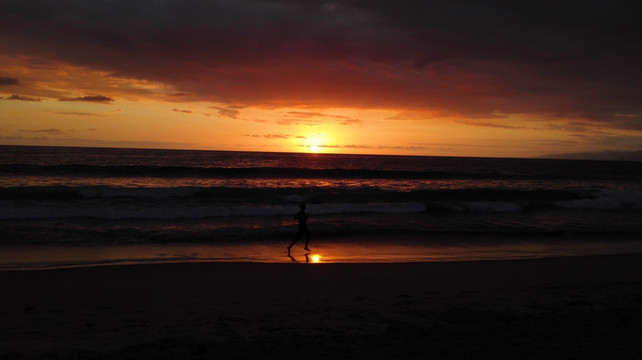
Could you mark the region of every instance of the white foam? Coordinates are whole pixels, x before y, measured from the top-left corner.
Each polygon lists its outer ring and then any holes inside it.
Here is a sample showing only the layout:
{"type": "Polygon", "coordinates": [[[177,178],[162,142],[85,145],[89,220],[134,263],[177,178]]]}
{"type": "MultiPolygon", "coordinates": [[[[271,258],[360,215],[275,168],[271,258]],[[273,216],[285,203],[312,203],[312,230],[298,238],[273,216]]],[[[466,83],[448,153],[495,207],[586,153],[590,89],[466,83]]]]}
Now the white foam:
{"type": "Polygon", "coordinates": [[[515,203],[507,202],[474,202],[472,203],[466,203],[469,209],[474,212],[494,213],[501,212],[514,212],[522,210],[523,208],[515,203]]]}
{"type": "Polygon", "coordinates": [[[425,207],[423,203],[417,202],[412,203],[367,203],[363,204],[351,203],[334,204],[314,205],[312,206],[310,211],[315,213],[322,214],[360,213],[406,213],[421,212],[425,211],[425,207]]]}
{"type": "MultiPolygon", "coordinates": [[[[171,219],[244,216],[248,217],[291,216],[298,211],[298,207],[291,205],[205,205],[197,203],[174,203],[168,202],[152,203],[145,203],[114,200],[110,201],[100,200],[86,200],[74,202],[63,203],[55,202],[22,202],[18,204],[8,201],[0,202],[0,219],[45,219],[80,218],[84,217],[106,219],[171,219]]],[[[409,203],[351,204],[316,204],[308,206],[308,211],[312,214],[375,213],[408,213],[425,211],[424,205],[420,203],[409,203]]]]}
{"type": "Polygon", "coordinates": [[[439,205],[451,211],[458,212],[492,213],[513,212],[521,211],[524,207],[519,204],[510,202],[490,201],[481,201],[477,202],[464,202],[442,203],[439,205]]]}
{"type": "Polygon", "coordinates": [[[589,209],[604,210],[627,209],[642,209],[642,193],[636,192],[630,192],[607,190],[599,192],[597,197],[593,199],[585,199],[561,201],[556,202],[556,205],[563,208],[574,209],[589,209]]]}
{"type": "Polygon", "coordinates": [[[301,203],[306,201],[307,200],[304,196],[296,194],[290,194],[292,195],[288,195],[280,197],[283,201],[290,203],[301,203]]]}
{"type": "Polygon", "coordinates": [[[180,197],[187,197],[192,196],[195,192],[195,188],[191,187],[177,187],[155,188],[144,187],[132,188],[119,187],[99,186],[92,186],[90,187],[79,187],[79,192],[83,198],[87,199],[102,198],[157,198],[180,197]]]}

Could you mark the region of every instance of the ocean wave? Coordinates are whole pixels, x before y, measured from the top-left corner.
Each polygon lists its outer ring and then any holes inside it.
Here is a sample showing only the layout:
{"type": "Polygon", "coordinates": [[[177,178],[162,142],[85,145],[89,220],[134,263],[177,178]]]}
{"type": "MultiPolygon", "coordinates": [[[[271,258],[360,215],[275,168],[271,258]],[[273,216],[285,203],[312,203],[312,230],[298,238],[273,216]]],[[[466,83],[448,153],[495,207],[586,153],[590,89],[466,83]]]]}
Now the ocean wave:
{"type": "Polygon", "coordinates": [[[576,199],[556,202],[555,204],[561,208],[574,209],[596,209],[600,210],[621,209],[642,209],[642,193],[636,192],[628,192],[608,190],[598,192],[596,197],[592,198],[576,199]]]}
{"type": "MultiPolygon", "coordinates": [[[[137,202],[133,203],[128,202],[84,201],[82,202],[66,203],[50,202],[11,204],[5,201],[0,212],[0,219],[55,219],[72,218],[123,219],[189,219],[225,217],[266,217],[283,216],[290,217],[297,209],[291,205],[212,205],[193,203],[185,203],[179,204],[173,203],[137,202]]],[[[316,215],[345,214],[383,213],[393,214],[419,212],[426,211],[422,202],[414,203],[330,204],[315,204],[309,206],[309,211],[316,215]]]]}
{"type": "MultiPolygon", "coordinates": [[[[295,203],[305,197],[301,195],[290,195],[287,202],[278,204],[238,201],[202,201],[196,198],[190,200],[182,199],[165,199],[149,198],[143,199],[121,198],[98,198],[63,201],[53,199],[36,201],[29,201],[1,200],[0,219],[51,219],[74,218],[119,219],[189,219],[227,217],[258,217],[289,216],[296,212],[295,203]]],[[[436,214],[459,213],[500,213],[533,212],[555,209],[570,211],[580,211],[586,209],[599,210],[638,211],[642,210],[642,194],[606,191],[600,193],[597,197],[573,200],[553,201],[534,200],[500,201],[475,200],[459,201],[424,201],[420,199],[413,201],[381,202],[339,202],[309,203],[309,212],[318,215],[347,214],[396,214],[425,212],[436,214]]]]}
{"type": "MultiPolygon", "coordinates": [[[[272,167],[217,167],[195,166],[157,166],[135,165],[96,165],[78,164],[56,165],[1,164],[0,169],[0,175],[9,176],[79,176],[116,177],[163,177],[174,178],[193,177],[216,178],[262,178],[351,179],[415,179],[420,180],[443,179],[496,179],[537,180],[610,179],[611,175],[594,172],[575,173],[571,172],[536,172],[488,169],[447,169],[412,170],[328,168],[272,167]]],[[[639,173],[624,174],[618,174],[620,179],[638,179],[639,173]]]]}
{"type": "Polygon", "coordinates": [[[426,202],[426,210],[429,212],[464,212],[487,213],[513,212],[524,211],[538,211],[555,209],[578,210],[642,210],[642,193],[638,192],[631,192],[607,190],[603,190],[593,193],[587,194],[583,197],[572,199],[538,198],[529,198],[515,199],[511,201],[500,200],[494,201],[461,201],[439,202],[426,202]]]}
{"type": "Polygon", "coordinates": [[[598,196],[596,191],[553,189],[514,189],[480,188],[430,189],[413,189],[411,184],[404,188],[411,188],[407,190],[387,190],[374,186],[343,186],[339,184],[334,186],[280,187],[236,187],[222,186],[210,187],[188,186],[166,187],[125,187],[103,186],[23,186],[0,188],[0,200],[63,200],[124,198],[135,199],[153,198],[158,199],[189,199],[242,200],[248,202],[282,202],[286,203],[307,202],[343,202],[347,200],[358,203],[371,202],[446,201],[507,201],[511,202],[528,201],[561,201],[594,199],[598,196]]]}
{"type": "Polygon", "coordinates": [[[452,202],[446,203],[442,202],[434,203],[429,202],[425,204],[426,210],[433,213],[448,212],[462,212],[485,213],[515,212],[524,210],[527,207],[523,204],[501,201],[479,201],[477,202],[452,202]]]}
{"type": "Polygon", "coordinates": [[[87,217],[109,219],[167,219],[244,216],[281,216],[291,213],[293,205],[304,202],[313,207],[318,214],[394,213],[417,212],[440,213],[505,213],[525,211],[533,212],[560,209],[579,211],[583,209],[606,210],[642,210],[642,192],[636,191],[570,189],[526,189],[480,188],[431,189],[401,191],[383,190],[377,187],[339,187],[274,188],[270,187],[202,187],[196,186],[152,187],[74,186],[24,186],[0,188],[0,219],[59,218],[87,217]]]}

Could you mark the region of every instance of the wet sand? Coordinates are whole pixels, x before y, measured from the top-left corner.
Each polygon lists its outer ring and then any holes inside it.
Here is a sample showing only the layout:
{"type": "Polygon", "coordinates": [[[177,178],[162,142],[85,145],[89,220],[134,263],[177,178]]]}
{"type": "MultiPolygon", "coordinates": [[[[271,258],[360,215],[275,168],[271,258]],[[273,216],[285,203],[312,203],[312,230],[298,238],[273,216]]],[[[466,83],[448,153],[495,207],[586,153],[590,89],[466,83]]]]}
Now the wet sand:
{"type": "Polygon", "coordinates": [[[241,358],[294,359],[348,358],[395,359],[421,358],[530,359],[605,358],[642,359],[642,255],[610,255],[520,260],[385,264],[227,263],[223,262],[109,266],[35,271],[0,271],[0,359],[56,358],[69,359],[235,359],[241,358]]]}
{"type": "Polygon", "coordinates": [[[297,243],[292,249],[291,256],[287,256],[286,246],[288,241],[239,242],[229,243],[224,242],[198,243],[105,244],[82,245],[75,244],[23,245],[0,245],[0,270],[43,269],[113,265],[125,265],[182,262],[249,262],[272,263],[311,262],[325,263],[391,263],[529,259],[551,257],[620,254],[642,254],[642,242],[631,236],[620,236],[613,238],[580,236],[560,238],[540,235],[524,236],[509,235],[499,236],[459,235],[455,240],[450,235],[433,235],[427,240],[425,235],[383,235],[366,237],[345,237],[330,239],[314,239],[309,253],[303,250],[304,242],[297,243]]]}

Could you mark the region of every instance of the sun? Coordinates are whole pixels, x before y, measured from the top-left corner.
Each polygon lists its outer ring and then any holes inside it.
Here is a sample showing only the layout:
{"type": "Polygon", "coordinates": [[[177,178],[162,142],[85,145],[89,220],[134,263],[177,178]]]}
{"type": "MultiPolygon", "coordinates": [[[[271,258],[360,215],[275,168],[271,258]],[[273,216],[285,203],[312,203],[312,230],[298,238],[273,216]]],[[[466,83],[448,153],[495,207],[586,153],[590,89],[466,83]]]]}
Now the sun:
{"type": "Polygon", "coordinates": [[[330,139],[325,136],[327,135],[323,132],[316,132],[312,133],[308,133],[301,137],[305,140],[302,145],[306,150],[307,152],[312,153],[316,153],[325,152],[327,144],[330,139]]]}

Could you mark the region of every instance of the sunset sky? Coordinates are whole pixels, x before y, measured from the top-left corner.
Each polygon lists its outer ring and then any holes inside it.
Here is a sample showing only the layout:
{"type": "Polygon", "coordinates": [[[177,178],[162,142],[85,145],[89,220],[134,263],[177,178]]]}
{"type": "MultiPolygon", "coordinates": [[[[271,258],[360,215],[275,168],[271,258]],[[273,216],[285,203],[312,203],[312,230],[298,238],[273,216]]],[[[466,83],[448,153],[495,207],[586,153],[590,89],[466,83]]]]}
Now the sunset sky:
{"type": "Polygon", "coordinates": [[[313,1],[97,0],[0,0],[0,144],[120,147],[422,155],[524,157],[555,153],[642,150],[642,49],[640,16],[629,1],[389,1],[363,0],[331,2],[313,1]]]}

